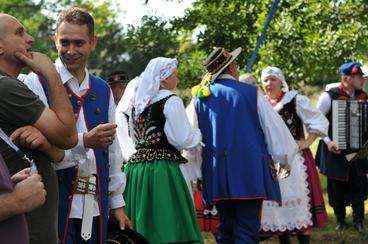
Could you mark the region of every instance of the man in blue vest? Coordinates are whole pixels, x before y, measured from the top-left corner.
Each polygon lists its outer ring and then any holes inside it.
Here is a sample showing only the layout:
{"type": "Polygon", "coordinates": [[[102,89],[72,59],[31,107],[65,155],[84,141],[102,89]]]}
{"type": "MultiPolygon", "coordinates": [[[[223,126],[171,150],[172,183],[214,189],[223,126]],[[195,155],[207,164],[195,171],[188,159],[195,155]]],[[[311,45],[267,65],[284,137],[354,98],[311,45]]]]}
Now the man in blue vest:
{"type": "Polygon", "coordinates": [[[281,199],[277,176],[283,169],[289,170],[289,164],[293,159],[298,149],[296,144],[281,118],[258,91],[256,87],[238,81],[239,75],[235,61],[241,50],[239,48],[230,53],[223,48],[216,48],[208,57],[204,65],[208,71],[200,84],[192,90],[196,96],[195,105],[198,116],[198,123],[203,136],[204,147],[202,152],[203,162],[202,168],[203,174],[203,197],[207,204],[215,203],[219,213],[220,219],[217,237],[218,243],[259,243],[260,214],[263,200],[273,200],[279,203],[281,199]],[[282,168],[275,166],[274,162],[279,162],[282,168]]]}
{"type": "Polygon", "coordinates": [[[346,213],[345,208],[351,205],[353,210],[353,218],[354,226],[358,232],[362,232],[364,228],[363,222],[364,218],[364,202],[367,198],[368,188],[366,175],[368,172],[368,160],[366,159],[348,162],[345,156],[355,151],[350,149],[340,150],[332,139],[332,128],[334,127],[332,119],[332,100],[367,100],[368,96],[362,89],[365,81],[364,75],[361,69],[361,64],[357,62],[351,62],[341,65],[341,83],[337,86],[333,86],[327,91],[322,93],[317,104],[317,108],[326,116],[330,123],[329,128],[329,135],[320,141],[316,156],[316,163],[319,165],[321,173],[327,176],[327,185],[329,204],[333,207],[337,222],[336,231],[342,231],[346,230],[348,226],[345,220],[346,213]]]}
{"type": "MultiPolygon", "coordinates": [[[[94,33],[94,22],[92,16],[80,8],[68,8],[61,13],[56,24],[56,33],[54,39],[59,56],[55,64],[73,106],[78,133],[78,142],[77,146],[67,151],[62,162],[55,164],[59,183],[59,242],[71,244],[90,243],[106,243],[106,229],[108,217],[108,210],[111,209],[111,213],[119,222],[121,230],[132,225],[123,210],[124,202],[122,195],[125,185],[125,176],[121,170],[122,162],[121,153],[115,137],[116,126],[115,122],[115,103],[108,84],[100,78],[89,73],[86,67],[90,52],[94,49],[97,43],[97,38],[94,33]]],[[[46,104],[50,105],[47,86],[43,77],[31,74],[26,78],[25,82],[46,104]]]]}

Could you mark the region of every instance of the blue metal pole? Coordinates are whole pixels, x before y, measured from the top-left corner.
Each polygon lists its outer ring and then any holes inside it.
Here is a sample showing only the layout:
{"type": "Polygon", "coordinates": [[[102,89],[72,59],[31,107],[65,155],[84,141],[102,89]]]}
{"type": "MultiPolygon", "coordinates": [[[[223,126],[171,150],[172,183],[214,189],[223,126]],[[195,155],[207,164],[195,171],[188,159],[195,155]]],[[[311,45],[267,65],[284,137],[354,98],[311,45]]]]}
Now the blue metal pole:
{"type": "Polygon", "coordinates": [[[265,36],[271,20],[272,20],[274,13],[275,13],[278,6],[279,0],[275,0],[275,1],[272,6],[269,14],[264,25],[263,29],[261,33],[261,36],[258,38],[256,46],[249,61],[245,70],[245,73],[249,73],[257,55],[259,50],[259,48],[263,41],[265,36]]]}

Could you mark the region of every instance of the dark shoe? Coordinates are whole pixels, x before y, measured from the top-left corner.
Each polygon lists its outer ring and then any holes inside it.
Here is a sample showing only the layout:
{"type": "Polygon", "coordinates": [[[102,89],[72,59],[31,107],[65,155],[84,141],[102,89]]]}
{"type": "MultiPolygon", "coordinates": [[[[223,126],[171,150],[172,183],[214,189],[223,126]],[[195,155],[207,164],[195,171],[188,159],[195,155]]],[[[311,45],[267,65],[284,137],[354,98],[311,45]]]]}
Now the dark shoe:
{"type": "Polygon", "coordinates": [[[270,239],[272,236],[273,238],[273,235],[262,233],[260,233],[260,241],[264,241],[270,239]]]}
{"type": "Polygon", "coordinates": [[[336,227],[336,231],[341,232],[347,230],[348,226],[345,222],[338,222],[336,227]]]}
{"type": "Polygon", "coordinates": [[[310,242],[310,235],[301,234],[297,234],[297,238],[299,242],[299,244],[309,244],[310,242]]]}
{"type": "Polygon", "coordinates": [[[290,237],[288,233],[284,233],[284,234],[278,236],[280,244],[291,244],[291,242],[290,237]]]}
{"type": "Polygon", "coordinates": [[[364,230],[365,229],[363,223],[361,222],[357,222],[359,223],[355,223],[354,226],[356,230],[360,233],[362,233],[364,230]]]}

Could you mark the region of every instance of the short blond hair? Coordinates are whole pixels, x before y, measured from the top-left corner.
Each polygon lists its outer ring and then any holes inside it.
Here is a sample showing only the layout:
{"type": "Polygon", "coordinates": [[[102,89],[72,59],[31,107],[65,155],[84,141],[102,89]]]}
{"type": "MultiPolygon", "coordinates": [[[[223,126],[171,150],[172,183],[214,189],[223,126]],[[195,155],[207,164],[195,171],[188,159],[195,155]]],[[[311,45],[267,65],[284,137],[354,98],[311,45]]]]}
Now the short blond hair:
{"type": "Polygon", "coordinates": [[[251,73],[246,73],[239,76],[239,81],[240,81],[244,83],[253,84],[253,82],[251,80],[253,77],[255,81],[256,79],[256,85],[257,83],[257,78],[251,73]]]}

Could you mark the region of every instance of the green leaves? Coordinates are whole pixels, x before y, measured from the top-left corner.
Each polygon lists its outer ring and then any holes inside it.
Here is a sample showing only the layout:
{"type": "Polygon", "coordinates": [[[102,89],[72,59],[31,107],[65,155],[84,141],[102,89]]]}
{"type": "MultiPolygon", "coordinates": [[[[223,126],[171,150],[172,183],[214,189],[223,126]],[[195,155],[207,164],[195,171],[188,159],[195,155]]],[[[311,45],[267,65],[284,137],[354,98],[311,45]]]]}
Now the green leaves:
{"type": "MultiPolygon", "coordinates": [[[[327,0],[317,1],[294,0],[296,1],[281,1],[268,30],[264,42],[261,47],[254,66],[251,71],[259,76],[262,69],[268,65],[279,66],[285,74],[288,83],[297,87],[299,82],[303,80],[306,84],[325,83],[333,82],[339,79],[339,68],[341,64],[349,60],[366,61],[368,32],[367,27],[367,5],[362,1],[333,1],[327,0]]],[[[255,46],[256,41],[263,27],[273,0],[247,1],[234,0],[230,1],[220,0],[216,1],[200,0],[193,4],[193,9],[188,11],[184,18],[174,21],[176,26],[180,26],[182,31],[193,31],[196,22],[206,26],[198,36],[198,47],[207,53],[215,46],[223,46],[230,50],[240,46],[244,49],[237,61],[244,68],[255,46]]]]}

